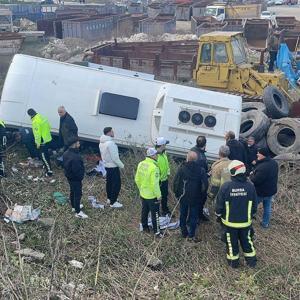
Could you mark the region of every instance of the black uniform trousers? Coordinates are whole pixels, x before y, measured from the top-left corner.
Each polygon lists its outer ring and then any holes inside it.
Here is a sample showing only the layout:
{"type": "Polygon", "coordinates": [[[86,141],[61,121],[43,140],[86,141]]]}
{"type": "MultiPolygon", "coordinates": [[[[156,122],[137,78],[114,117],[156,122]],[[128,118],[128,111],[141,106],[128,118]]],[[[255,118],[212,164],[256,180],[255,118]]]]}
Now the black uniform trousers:
{"type": "Polygon", "coordinates": [[[162,215],[170,214],[170,212],[167,204],[168,198],[168,180],[165,180],[160,182],[160,188],[162,197],[161,200],[161,209],[162,215]]]}
{"type": "Polygon", "coordinates": [[[113,168],[106,168],[107,173],[106,176],[106,187],[107,199],[109,199],[111,205],[115,203],[117,201],[121,187],[121,179],[119,167],[115,167],[113,168]]]}
{"type": "Polygon", "coordinates": [[[225,233],[226,237],[227,257],[228,264],[233,267],[238,267],[239,263],[239,243],[241,245],[247,265],[251,267],[255,267],[256,263],[256,252],[253,243],[252,236],[253,238],[252,230],[252,226],[244,228],[235,228],[224,226],[225,233]]]}
{"type": "Polygon", "coordinates": [[[74,208],[76,213],[79,213],[81,209],[80,208],[80,203],[82,195],[82,181],[75,181],[67,179],[70,187],[70,200],[72,208],[74,208]]]}
{"type": "Polygon", "coordinates": [[[148,217],[150,211],[151,213],[151,217],[153,228],[154,233],[156,234],[160,233],[159,214],[159,202],[156,198],[152,199],[147,199],[141,198],[142,200],[142,208],[141,221],[143,229],[144,230],[145,230],[149,229],[148,222],[148,217]]]}
{"type": "Polygon", "coordinates": [[[49,148],[49,144],[51,143],[44,143],[46,144],[41,144],[39,150],[38,148],[40,158],[42,161],[45,167],[46,171],[48,175],[52,175],[51,162],[50,163],[49,148]]]}

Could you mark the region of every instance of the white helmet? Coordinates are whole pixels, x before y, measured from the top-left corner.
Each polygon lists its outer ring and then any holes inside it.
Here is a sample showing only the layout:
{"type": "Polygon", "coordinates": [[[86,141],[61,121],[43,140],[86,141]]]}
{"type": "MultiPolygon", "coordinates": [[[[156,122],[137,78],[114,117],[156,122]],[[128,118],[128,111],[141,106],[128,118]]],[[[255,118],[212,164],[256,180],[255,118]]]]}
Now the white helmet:
{"type": "Polygon", "coordinates": [[[234,160],[229,164],[228,168],[231,175],[231,176],[235,176],[239,174],[244,174],[246,172],[246,168],[244,163],[240,161],[236,160],[234,160]]]}

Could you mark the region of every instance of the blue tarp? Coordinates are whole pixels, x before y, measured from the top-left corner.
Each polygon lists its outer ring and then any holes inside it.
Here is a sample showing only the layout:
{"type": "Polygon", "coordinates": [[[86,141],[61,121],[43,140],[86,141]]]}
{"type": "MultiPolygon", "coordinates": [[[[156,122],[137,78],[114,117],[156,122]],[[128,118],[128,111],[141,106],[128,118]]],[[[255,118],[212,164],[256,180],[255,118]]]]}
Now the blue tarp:
{"type": "Polygon", "coordinates": [[[280,46],[277,56],[276,64],[278,69],[279,69],[284,73],[290,84],[294,87],[296,87],[296,83],[298,78],[299,78],[299,71],[300,69],[298,63],[297,66],[297,70],[294,70],[292,66],[292,62],[294,61],[293,55],[292,54],[288,48],[287,44],[283,43],[280,46]]]}

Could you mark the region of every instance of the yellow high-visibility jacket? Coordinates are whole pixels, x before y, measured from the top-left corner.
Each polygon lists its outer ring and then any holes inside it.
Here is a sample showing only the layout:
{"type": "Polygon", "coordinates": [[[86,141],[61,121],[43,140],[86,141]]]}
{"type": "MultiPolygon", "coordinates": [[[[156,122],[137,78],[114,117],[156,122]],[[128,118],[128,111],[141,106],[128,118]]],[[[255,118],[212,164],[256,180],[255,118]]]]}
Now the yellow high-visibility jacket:
{"type": "Polygon", "coordinates": [[[163,153],[158,154],[157,160],[157,164],[159,168],[160,174],[160,181],[166,181],[168,178],[170,174],[170,168],[168,158],[166,153],[165,152],[163,153]]]}
{"type": "Polygon", "coordinates": [[[155,199],[161,198],[161,193],[159,183],[160,177],[159,173],[159,169],[156,161],[148,157],[147,158],[138,164],[138,166],[135,177],[135,181],[139,190],[140,194],[140,196],[144,199],[155,199]]]}
{"type": "Polygon", "coordinates": [[[39,145],[47,143],[51,141],[52,140],[51,131],[50,133],[51,128],[50,124],[47,118],[38,113],[31,119],[32,121],[32,125],[33,133],[36,145],[40,146],[39,145]]]}

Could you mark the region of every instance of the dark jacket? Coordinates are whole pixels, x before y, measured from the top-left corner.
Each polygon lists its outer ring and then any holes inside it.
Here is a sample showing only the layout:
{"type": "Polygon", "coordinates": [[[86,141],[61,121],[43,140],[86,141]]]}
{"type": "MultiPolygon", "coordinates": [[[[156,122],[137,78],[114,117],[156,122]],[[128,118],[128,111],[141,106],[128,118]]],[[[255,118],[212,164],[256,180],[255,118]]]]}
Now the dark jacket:
{"type": "Polygon", "coordinates": [[[258,149],[257,145],[253,144],[255,145],[249,146],[248,147],[248,164],[249,166],[253,163],[252,162],[257,160],[257,153],[258,149]]]}
{"type": "Polygon", "coordinates": [[[196,203],[201,201],[202,195],[207,189],[208,185],[207,174],[203,168],[199,168],[199,164],[195,161],[185,162],[178,170],[175,176],[173,184],[173,190],[176,197],[182,201],[186,201],[191,204],[196,203]]]}
{"type": "Polygon", "coordinates": [[[249,181],[247,181],[246,176],[239,175],[235,177],[231,177],[231,181],[224,183],[221,187],[217,197],[216,204],[216,214],[221,217],[222,223],[226,226],[234,228],[244,228],[250,226],[252,223],[252,216],[256,213],[257,207],[257,197],[254,185],[249,181]],[[247,212],[250,210],[250,214],[247,212]]]}
{"type": "Polygon", "coordinates": [[[227,141],[227,143],[226,143],[230,150],[230,154],[228,158],[231,160],[237,160],[241,161],[245,164],[247,164],[247,157],[246,150],[243,144],[239,141],[235,139],[234,139],[227,141]]]}
{"type": "Polygon", "coordinates": [[[66,111],[66,114],[60,118],[59,131],[59,136],[60,144],[66,146],[67,146],[68,142],[68,139],[71,137],[78,137],[78,129],[76,124],[74,120],[71,115],[69,115],[66,111]]]}
{"type": "Polygon", "coordinates": [[[206,173],[208,172],[208,168],[207,159],[205,154],[205,150],[198,148],[200,147],[195,146],[190,150],[196,152],[198,157],[197,162],[200,167],[204,168],[204,169],[206,173]]]}
{"type": "Polygon", "coordinates": [[[275,195],[277,193],[278,171],[278,165],[276,161],[269,157],[266,157],[265,159],[257,161],[253,171],[250,176],[251,181],[253,182],[256,189],[257,195],[260,197],[267,197],[275,195]]]}
{"type": "Polygon", "coordinates": [[[66,176],[68,180],[73,181],[81,181],[83,180],[85,171],[83,161],[80,154],[78,149],[69,148],[68,150],[64,152],[63,157],[63,164],[65,176],[66,176]]]}

